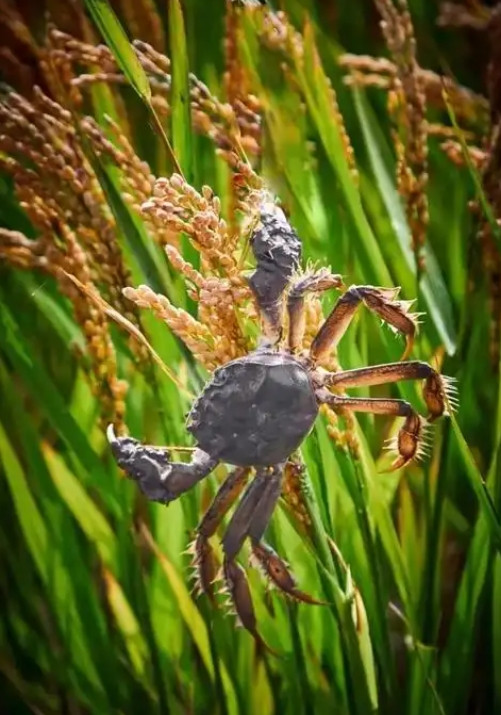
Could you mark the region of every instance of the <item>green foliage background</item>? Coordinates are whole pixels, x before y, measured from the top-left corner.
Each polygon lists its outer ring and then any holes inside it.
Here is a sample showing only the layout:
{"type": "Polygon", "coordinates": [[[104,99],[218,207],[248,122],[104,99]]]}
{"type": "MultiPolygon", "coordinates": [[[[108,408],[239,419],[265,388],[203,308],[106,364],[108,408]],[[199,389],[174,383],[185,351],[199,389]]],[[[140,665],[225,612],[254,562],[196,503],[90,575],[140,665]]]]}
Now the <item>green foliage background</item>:
{"type": "MultiPolygon", "coordinates": [[[[304,36],[306,63],[285,80],[279,55],[261,46],[250,21],[242,54],[264,108],[264,149],[260,168],[289,211],[308,257],[345,275],[347,282],[402,286],[405,299],[415,297],[427,315],[413,355],[427,361],[444,356],[443,372],[458,378],[460,405],[456,423],[442,419],[433,429],[432,459],[397,474],[380,474],[379,456],[389,422],[367,416],[358,420],[363,459],[356,463],[330,441],[321,419],[303,449],[308,472],[307,497],[316,531],[310,544],[280,508],[274,516],[268,540],[289,561],[301,588],[333,603],[327,607],[298,606],[266,593],[256,571],[249,572],[261,633],[281,657],[260,653],[251,637],[203,600],[190,597],[185,550],[201,512],[218,485],[214,476],[167,508],[139,503],[154,540],[133,528],[137,489],[117,473],[98,422],[99,406],[89,390],[85,367],[74,348],[83,340],[70,308],[49,279],[0,267],[0,530],[2,622],[0,628],[1,708],[8,713],[330,713],[501,713],[501,579],[500,542],[501,477],[498,460],[501,437],[500,374],[489,358],[488,291],[468,203],[475,195],[475,175],[454,167],[430,140],[428,263],[418,286],[407,224],[394,181],[394,159],[384,95],[346,89],[336,58],[342,50],[378,55],[384,52],[372,4],[283,1],[281,5],[304,36]],[[329,106],[327,77],[331,78],[355,152],[361,184],[355,185],[341,148],[338,123],[329,106]],[[344,559],[333,558],[326,537],[333,539],[344,559]],[[317,45],[323,65],[312,59],[317,45]]],[[[170,56],[175,69],[185,64],[217,94],[222,93],[224,2],[186,1],[156,4],[166,30],[171,22],[170,56]],[[185,39],[175,10],[184,12],[185,39]]],[[[117,331],[120,366],[130,381],[126,418],[132,434],[164,444],[188,444],[183,422],[189,403],[159,370],[153,382],[134,370],[117,331]]],[[[412,2],[421,65],[437,69],[448,65],[459,80],[477,89],[484,59],[467,33],[435,28],[435,5],[412,2]]],[[[188,132],[181,103],[174,111],[171,141],[187,176],[197,188],[207,183],[226,201],[227,178],[210,142],[188,132]]],[[[372,317],[361,311],[338,351],[341,365],[353,367],[397,360],[402,346],[372,317]]],[[[148,338],[170,368],[187,377],[190,389],[197,391],[205,377],[163,326],[147,319],[148,338]]],[[[140,100],[131,93],[125,94],[136,148],[158,174],[165,170],[165,152],[145,122],[140,100]]],[[[28,230],[6,177],[0,179],[0,210],[3,226],[28,230]]],[[[175,305],[189,306],[183,286],[159,264],[159,276],[170,276],[164,288],[175,305]]],[[[392,391],[423,407],[416,385],[404,382],[392,391]]],[[[118,239],[124,246],[137,239],[123,223],[118,239]]],[[[135,282],[147,282],[132,251],[135,282]]],[[[105,96],[95,93],[94,112],[99,118],[105,96]]]]}

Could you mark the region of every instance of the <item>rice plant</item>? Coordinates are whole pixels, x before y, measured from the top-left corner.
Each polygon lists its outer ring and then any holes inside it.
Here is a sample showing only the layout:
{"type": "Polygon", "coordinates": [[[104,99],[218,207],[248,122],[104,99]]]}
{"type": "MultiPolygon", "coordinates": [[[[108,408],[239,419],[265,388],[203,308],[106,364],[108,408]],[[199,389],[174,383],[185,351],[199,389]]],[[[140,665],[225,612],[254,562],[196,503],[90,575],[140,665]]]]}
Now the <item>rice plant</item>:
{"type": "MultiPolygon", "coordinates": [[[[368,0],[360,5],[290,0],[274,3],[174,0],[47,2],[44,8],[13,0],[0,0],[1,55],[0,120],[0,526],[2,619],[0,633],[1,710],[10,713],[276,713],[417,714],[501,713],[501,408],[500,369],[501,305],[499,11],[476,4],[429,6],[410,0],[368,0]],[[260,225],[263,197],[282,210],[302,242],[304,276],[319,270],[332,288],[354,285],[385,287],[404,313],[421,312],[419,332],[408,343],[410,358],[456,380],[458,403],[446,395],[448,417],[435,421],[423,459],[395,463],[385,447],[398,441],[403,418],[350,412],[327,405],[285,472],[281,496],[265,538],[297,580],[290,595],[309,594],[314,605],[269,588],[280,580],[249,565],[249,543],[237,557],[249,581],[259,636],[238,627],[222,596],[190,576],[197,525],[232,468],[223,465],[167,506],[149,501],[116,465],[105,435],[106,427],[168,449],[177,461],[189,461],[195,444],[184,424],[191,403],[218,367],[248,354],[275,325],[261,320],[250,280],[256,265],[251,239],[260,225]]],[[[362,305],[336,348],[322,353],[321,367],[330,373],[399,361],[405,341],[362,305]]],[[[289,348],[308,350],[339,294],[332,290],[305,295],[303,321],[289,348]]],[[[427,412],[419,380],[351,388],[349,396],[406,400],[420,415],[427,412]]],[[[209,581],[223,586],[221,540],[231,518],[231,510],[207,535],[209,581]]]]}

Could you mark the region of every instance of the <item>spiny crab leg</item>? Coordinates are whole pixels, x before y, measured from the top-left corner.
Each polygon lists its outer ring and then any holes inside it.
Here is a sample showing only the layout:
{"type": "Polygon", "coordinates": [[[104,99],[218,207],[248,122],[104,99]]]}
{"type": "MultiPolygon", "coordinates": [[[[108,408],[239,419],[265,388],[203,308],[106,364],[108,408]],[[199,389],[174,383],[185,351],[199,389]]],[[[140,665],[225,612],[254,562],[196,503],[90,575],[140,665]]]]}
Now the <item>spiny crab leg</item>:
{"type": "Polygon", "coordinates": [[[318,362],[328,354],[331,349],[337,345],[347,329],[357,309],[362,302],[372,311],[378,315],[387,323],[406,337],[406,348],[401,359],[404,360],[409,354],[412,348],[418,324],[418,314],[410,314],[410,308],[413,301],[400,301],[396,299],[400,288],[389,289],[370,286],[351,286],[338,300],[313,341],[310,351],[310,356],[314,363],[318,362]]]}
{"type": "Polygon", "coordinates": [[[325,386],[345,389],[351,387],[372,386],[412,379],[425,380],[423,395],[429,411],[428,419],[429,423],[446,413],[448,405],[454,408],[456,404],[455,387],[449,377],[441,375],[427,363],[418,361],[392,363],[331,373],[323,376],[322,381],[325,386]]]}
{"type": "Polygon", "coordinates": [[[262,526],[264,519],[260,514],[267,515],[268,521],[280,495],[283,469],[283,465],[279,465],[269,468],[262,467],[258,470],[254,479],[249,485],[231,519],[223,541],[223,549],[225,556],[223,566],[224,581],[237,615],[241,623],[253,636],[259,644],[269,649],[258,632],[255,613],[249,586],[245,573],[241,566],[236,563],[235,559],[250,531],[253,520],[258,520],[262,526]]]}
{"type": "Polygon", "coordinates": [[[269,468],[260,468],[255,478],[248,487],[229,524],[223,543],[225,555],[223,567],[224,580],[237,614],[242,624],[260,644],[267,647],[257,630],[255,613],[248,583],[245,572],[235,559],[245,539],[250,536],[254,556],[265,573],[281,591],[301,601],[312,604],[322,604],[296,588],[295,581],[286,564],[271,548],[261,542],[263,536],[280,495],[284,465],[280,464],[269,468]]]}
{"type": "Polygon", "coordinates": [[[316,605],[329,605],[324,601],[318,600],[297,588],[296,582],[285,561],[268,545],[261,541],[252,541],[252,554],[255,560],[266,576],[270,578],[274,585],[285,594],[305,603],[316,605]]]}
{"type": "Polygon", "coordinates": [[[247,468],[239,467],[232,471],[220,487],[212,503],[197,527],[197,535],[189,550],[193,553],[193,563],[196,573],[196,585],[202,593],[206,594],[212,601],[214,598],[214,582],[217,576],[218,566],[214,552],[209,542],[209,538],[215,534],[225,515],[240,495],[248,480],[251,470],[247,468]]]}
{"type": "Polygon", "coordinates": [[[245,491],[241,500],[231,518],[222,542],[226,559],[233,560],[239,552],[245,540],[249,536],[252,523],[259,519],[261,525],[265,520],[267,524],[280,495],[283,466],[279,465],[271,468],[264,467],[258,468],[256,475],[245,491]]]}
{"type": "Polygon", "coordinates": [[[269,499],[257,510],[248,530],[248,534],[252,543],[252,555],[266,577],[270,579],[279,590],[299,600],[310,604],[325,605],[325,602],[319,601],[296,588],[296,582],[285,561],[269,546],[261,541],[268,525],[278,497],[275,494],[275,500],[269,499]]]}
{"type": "Polygon", "coordinates": [[[327,290],[331,288],[343,288],[342,276],[335,274],[331,274],[328,269],[322,269],[313,273],[307,273],[299,277],[292,285],[288,295],[287,308],[289,319],[288,341],[289,349],[293,354],[301,349],[305,328],[305,297],[307,293],[319,293],[327,290]]]}
{"type": "Polygon", "coordinates": [[[424,455],[426,421],[417,413],[409,403],[403,400],[393,399],[360,398],[334,395],[324,388],[316,392],[320,402],[328,404],[335,410],[345,409],[355,412],[364,412],[376,414],[401,416],[406,418],[399,432],[395,444],[391,444],[391,448],[395,447],[399,455],[389,469],[394,470],[401,468],[415,458],[424,455]]]}

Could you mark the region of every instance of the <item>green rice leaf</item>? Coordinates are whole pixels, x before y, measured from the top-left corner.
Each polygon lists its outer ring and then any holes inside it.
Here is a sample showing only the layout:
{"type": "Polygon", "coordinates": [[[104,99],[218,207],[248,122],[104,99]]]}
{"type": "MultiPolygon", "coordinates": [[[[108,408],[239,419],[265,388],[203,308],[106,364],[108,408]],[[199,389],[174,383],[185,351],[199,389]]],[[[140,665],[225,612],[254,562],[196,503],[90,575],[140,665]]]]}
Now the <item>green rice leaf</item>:
{"type": "Polygon", "coordinates": [[[170,97],[170,102],[172,109],[171,121],[173,149],[188,180],[193,181],[194,157],[192,150],[191,110],[190,103],[189,70],[188,52],[183,11],[181,0],[169,0],[168,5],[169,37],[172,66],[172,83],[170,97]]]}
{"type": "Polygon", "coordinates": [[[62,458],[47,445],[44,445],[44,455],[49,471],[56,487],[62,499],[75,518],[85,534],[95,545],[103,562],[110,566],[116,563],[116,545],[115,536],[110,526],[103,515],[95,505],[80,482],[70,471],[62,458]]]}
{"type": "Polygon", "coordinates": [[[151,98],[151,88],[147,77],[128,38],[117,17],[107,0],[85,0],[86,5],[93,19],[113,54],[118,65],[132,86],[141,98],[149,105],[151,98]]]}
{"type": "Polygon", "coordinates": [[[109,569],[103,568],[103,575],[107,599],[113,616],[123,638],[135,676],[141,681],[145,681],[149,662],[147,645],[139,623],[119,583],[109,569]]]}
{"type": "MultiPolygon", "coordinates": [[[[159,548],[146,527],[142,524],[141,531],[149,547],[155,555],[169,583],[184,621],[196,646],[200,656],[212,680],[215,676],[214,667],[211,654],[207,628],[197,608],[191,598],[186,585],[168,558],[159,548]]],[[[225,667],[221,664],[221,675],[229,712],[232,713],[236,712],[236,703],[234,689],[225,667]]]]}
{"type": "MultiPolygon", "coordinates": [[[[412,276],[416,276],[416,266],[411,244],[411,235],[400,198],[385,164],[380,147],[382,138],[376,139],[374,123],[367,101],[360,90],[354,90],[354,103],[362,130],[373,172],[400,248],[408,269],[412,276]]],[[[426,269],[421,279],[421,290],[429,313],[448,353],[452,356],[456,349],[456,337],[451,300],[432,249],[428,242],[425,247],[426,269]]]]}
{"type": "Polygon", "coordinates": [[[377,285],[391,285],[390,275],[364,211],[359,191],[356,185],[345,153],[339,121],[339,115],[332,101],[332,90],[321,63],[315,44],[312,25],[306,22],[304,33],[304,69],[302,60],[296,62],[296,71],[307,106],[337,178],[340,192],[343,198],[347,213],[350,219],[352,233],[367,280],[377,285]]]}
{"type": "Polygon", "coordinates": [[[47,416],[54,428],[66,443],[67,447],[74,453],[83,467],[97,479],[105,480],[106,473],[86,435],[80,429],[71,416],[68,406],[41,364],[35,362],[35,357],[8,308],[5,301],[0,301],[0,327],[3,336],[2,347],[23,380],[26,386],[47,416]]]}
{"type": "Polygon", "coordinates": [[[101,702],[101,707],[107,707],[105,690],[92,658],[92,650],[86,638],[84,627],[76,606],[74,586],[69,573],[64,567],[60,554],[51,541],[47,527],[32,495],[25,475],[3,428],[0,423],[0,464],[3,468],[22,532],[41,579],[46,589],[53,607],[53,613],[67,641],[75,667],[93,691],[89,695],[101,702]]]}
{"type": "Polygon", "coordinates": [[[463,461],[467,477],[470,484],[477,497],[480,509],[485,519],[488,526],[495,545],[499,551],[501,548],[501,523],[490,493],[486,483],[477,467],[453,412],[451,412],[450,417],[453,430],[463,461]]]}

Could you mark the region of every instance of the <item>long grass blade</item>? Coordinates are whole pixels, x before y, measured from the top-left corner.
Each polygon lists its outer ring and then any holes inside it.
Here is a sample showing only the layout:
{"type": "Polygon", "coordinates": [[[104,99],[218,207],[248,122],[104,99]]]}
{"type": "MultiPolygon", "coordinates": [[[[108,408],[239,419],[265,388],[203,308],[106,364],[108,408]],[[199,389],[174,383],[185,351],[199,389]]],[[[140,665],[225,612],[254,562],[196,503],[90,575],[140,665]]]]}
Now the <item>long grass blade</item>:
{"type": "Polygon", "coordinates": [[[154,125],[165,144],[168,150],[176,170],[182,175],[182,171],[160,120],[151,102],[151,90],[148,78],[130,42],[117,17],[107,0],[85,0],[88,9],[93,19],[110,48],[118,65],[136,92],[146,105],[150,113],[154,125]]]}
{"type": "Polygon", "coordinates": [[[112,52],[118,65],[134,89],[144,102],[149,104],[151,99],[151,88],[147,77],[127,36],[113,10],[107,0],[85,0],[88,9],[93,19],[112,52]]]}

